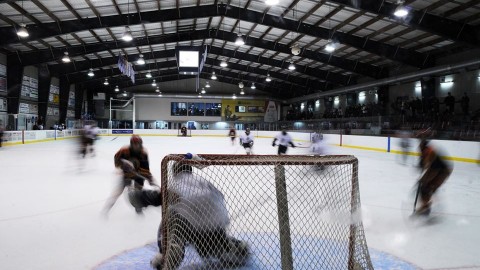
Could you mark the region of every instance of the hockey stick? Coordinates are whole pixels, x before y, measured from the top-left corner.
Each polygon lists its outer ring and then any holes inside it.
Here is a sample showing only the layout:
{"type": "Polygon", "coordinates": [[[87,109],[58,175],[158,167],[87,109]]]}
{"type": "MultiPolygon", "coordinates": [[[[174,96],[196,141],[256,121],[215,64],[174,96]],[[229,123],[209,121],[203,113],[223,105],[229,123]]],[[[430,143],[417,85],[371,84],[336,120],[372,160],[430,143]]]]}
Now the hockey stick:
{"type": "Polygon", "coordinates": [[[416,210],[417,200],[418,202],[418,198],[420,191],[421,187],[421,183],[419,180],[418,182],[417,186],[418,185],[415,198],[414,203],[413,210],[413,214],[415,214],[416,210]]]}
{"type": "Polygon", "coordinates": [[[298,143],[294,146],[297,148],[309,148],[312,146],[303,146],[303,143],[298,143]]]}

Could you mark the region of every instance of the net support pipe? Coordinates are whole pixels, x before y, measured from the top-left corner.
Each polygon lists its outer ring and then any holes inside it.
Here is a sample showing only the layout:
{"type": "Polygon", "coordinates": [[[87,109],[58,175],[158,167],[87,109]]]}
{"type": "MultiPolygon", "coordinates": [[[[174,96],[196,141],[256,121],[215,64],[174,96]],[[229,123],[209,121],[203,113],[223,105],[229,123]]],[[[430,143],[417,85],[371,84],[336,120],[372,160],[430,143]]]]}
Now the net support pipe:
{"type": "Polygon", "coordinates": [[[132,97],[131,101],[132,100],[133,109],[132,114],[132,129],[135,129],[136,128],[135,121],[136,123],[135,114],[135,106],[136,102],[135,101],[135,97],[132,97]]]}
{"type": "MultiPolygon", "coordinates": [[[[120,99],[114,99],[111,97],[110,96],[109,105],[109,128],[112,129],[112,110],[121,110],[119,109],[112,109],[112,100],[119,100],[124,101],[120,99]]],[[[132,97],[123,105],[119,108],[124,108],[128,106],[131,102],[132,104],[133,102],[135,97],[132,97]]],[[[135,128],[135,105],[133,104],[133,110],[132,112],[133,116],[132,120],[133,118],[132,128],[135,128]]]]}
{"type": "Polygon", "coordinates": [[[285,169],[283,165],[275,165],[275,175],[276,191],[277,205],[279,225],[280,235],[280,244],[281,258],[282,270],[293,270],[293,260],[291,242],[291,236],[289,219],[288,202],[286,184],[285,173],[285,169]]]}

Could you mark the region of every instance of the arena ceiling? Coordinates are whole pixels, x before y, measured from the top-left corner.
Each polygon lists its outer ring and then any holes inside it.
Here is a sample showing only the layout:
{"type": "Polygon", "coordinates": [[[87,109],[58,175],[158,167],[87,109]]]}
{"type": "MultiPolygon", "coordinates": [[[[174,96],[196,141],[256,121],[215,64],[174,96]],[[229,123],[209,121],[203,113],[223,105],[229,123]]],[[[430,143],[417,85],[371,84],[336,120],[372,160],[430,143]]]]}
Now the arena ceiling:
{"type": "Polygon", "coordinates": [[[209,81],[208,95],[229,95],[241,92],[237,84],[244,82],[246,95],[260,95],[280,99],[293,98],[353,85],[360,81],[387,78],[391,71],[407,68],[420,70],[435,66],[437,59],[449,54],[478,49],[480,44],[480,0],[407,0],[402,4],[410,11],[406,17],[400,18],[393,15],[399,3],[395,0],[281,0],[274,6],[267,5],[264,0],[241,0],[235,1],[197,0],[38,0],[26,1],[0,0],[0,47],[10,61],[18,61],[19,65],[47,66],[53,76],[64,77],[81,88],[114,95],[115,86],[130,93],[156,93],[151,84],[154,78],[163,93],[180,94],[196,94],[197,89],[188,83],[193,78],[178,73],[175,46],[207,46],[208,56],[200,78],[202,87],[209,81]],[[136,66],[136,84],[120,73],[117,64],[119,53],[127,56],[129,61],[134,62],[143,54],[146,64],[136,66]],[[128,25],[134,38],[129,43],[121,39],[128,25]],[[18,37],[17,32],[24,23],[29,37],[18,37]],[[246,43],[240,46],[235,44],[239,31],[246,43]],[[61,60],[66,51],[73,62],[65,63],[61,60]],[[334,52],[326,52],[326,46],[334,44],[334,52]],[[292,47],[301,49],[297,55],[292,54],[292,47]],[[228,67],[219,67],[222,60],[228,63],[228,67]],[[295,70],[288,70],[290,63],[296,66],[295,70]],[[217,75],[217,80],[210,80],[213,72],[217,75]],[[87,75],[91,68],[94,74],[93,78],[87,75]],[[249,88],[253,82],[256,86],[255,90],[249,88]],[[110,85],[103,85],[106,78],[110,85]],[[145,77],[150,71],[152,78],[145,77]],[[273,80],[267,82],[267,75],[273,80]]]}

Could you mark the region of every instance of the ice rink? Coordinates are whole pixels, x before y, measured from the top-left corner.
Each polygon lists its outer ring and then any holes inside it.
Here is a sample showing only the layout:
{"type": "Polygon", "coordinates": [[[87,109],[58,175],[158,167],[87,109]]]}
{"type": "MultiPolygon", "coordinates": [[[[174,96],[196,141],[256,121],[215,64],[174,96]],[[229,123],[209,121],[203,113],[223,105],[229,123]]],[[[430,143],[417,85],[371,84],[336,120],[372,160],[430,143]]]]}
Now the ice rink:
{"type": "MultiPolygon", "coordinates": [[[[102,215],[103,206],[119,180],[120,174],[113,166],[113,155],[122,146],[128,144],[129,136],[103,136],[96,143],[96,156],[80,159],[76,153],[78,146],[75,139],[10,146],[0,148],[0,269],[72,269],[91,269],[115,255],[154,242],[161,217],[160,208],[148,208],[142,216],[138,216],[122,195],[108,216],[102,215]]],[[[438,192],[432,218],[428,222],[412,221],[408,218],[413,208],[413,188],[420,175],[416,157],[409,157],[405,165],[400,155],[330,146],[331,154],[351,154],[359,158],[359,175],[363,220],[368,246],[415,265],[420,269],[480,269],[480,166],[472,163],[454,162],[454,169],[450,178],[438,192]]],[[[237,144],[233,147],[228,138],[210,137],[197,137],[143,136],[144,144],[150,155],[151,170],[156,180],[160,182],[160,162],[165,155],[172,153],[202,153],[245,154],[244,150],[237,144]]],[[[271,139],[257,138],[253,150],[255,154],[276,154],[276,148],[271,146],[271,139]]],[[[289,149],[289,154],[308,154],[309,148],[289,149]]]]}

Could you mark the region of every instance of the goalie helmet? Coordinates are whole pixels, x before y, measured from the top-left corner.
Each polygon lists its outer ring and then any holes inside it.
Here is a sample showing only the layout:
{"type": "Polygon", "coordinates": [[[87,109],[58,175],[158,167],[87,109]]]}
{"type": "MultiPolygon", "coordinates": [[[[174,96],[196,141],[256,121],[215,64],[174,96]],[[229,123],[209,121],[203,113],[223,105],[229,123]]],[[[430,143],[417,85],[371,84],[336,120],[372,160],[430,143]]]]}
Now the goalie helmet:
{"type": "Polygon", "coordinates": [[[131,139],[130,140],[130,145],[134,144],[138,144],[142,145],[143,143],[143,142],[140,136],[136,135],[132,135],[131,139]]]}
{"type": "Polygon", "coordinates": [[[250,133],[250,128],[246,128],[245,132],[248,136],[250,133]]]}

